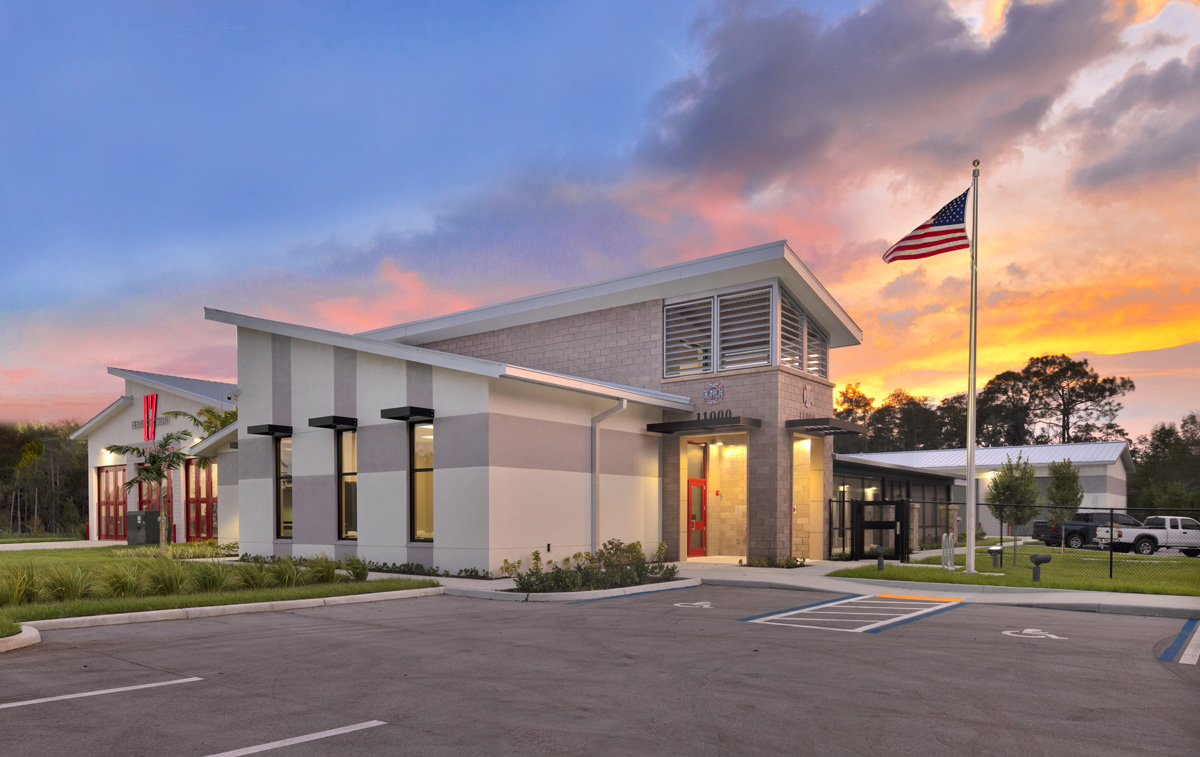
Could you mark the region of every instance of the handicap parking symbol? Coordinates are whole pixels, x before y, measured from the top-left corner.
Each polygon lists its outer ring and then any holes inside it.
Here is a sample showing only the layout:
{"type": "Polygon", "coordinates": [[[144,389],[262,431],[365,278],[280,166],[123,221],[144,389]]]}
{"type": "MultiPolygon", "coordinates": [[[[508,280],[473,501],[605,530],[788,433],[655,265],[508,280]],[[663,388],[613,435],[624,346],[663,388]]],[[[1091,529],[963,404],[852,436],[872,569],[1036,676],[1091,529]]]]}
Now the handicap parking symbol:
{"type": "Polygon", "coordinates": [[[1002,634],[1020,638],[1042,638],[1066,640],[1066,637],[1058,636],[1039,629],[1034,629],[1030,628],[1022,631],[1003,631],[1002,634]]]}
{"type": "Polygon", "coordinates": [[[687,602],[675,603],[674,606],[684,608],[712,609],[712,602],[704,601],[699,602],[687,602]]]}

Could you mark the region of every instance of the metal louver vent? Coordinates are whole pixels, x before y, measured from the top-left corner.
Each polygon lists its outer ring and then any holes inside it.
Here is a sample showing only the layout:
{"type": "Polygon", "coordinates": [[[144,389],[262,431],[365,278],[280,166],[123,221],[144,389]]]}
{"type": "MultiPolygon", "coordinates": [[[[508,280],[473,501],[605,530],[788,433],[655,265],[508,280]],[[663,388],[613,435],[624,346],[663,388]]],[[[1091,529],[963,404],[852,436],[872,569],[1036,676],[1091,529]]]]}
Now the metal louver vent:
{"type": "Polygon", "coordinates": [[[804,349],[805,315],[792,301],[790,297],[783,295],[781,299],[780,342],[780,363],[797,370],[804,370],[804,349]]]}
{"type": "Polygon", "coordinates": [[[824,378],[828,378],[828,342],[826,337],[809,322],[807,329],[807,350],[806,369],[808,373],[824,378]]]}
{"type": "Polygon", "coordinates": [[[664,307],[664,375],[668,377],[711,372],[713,368],[712,352],[713,342],[713,304],[711,298],[668,306],[664,307]]]}
{"type": "Polygon", "coordinates": [[[719,329],[718,368],[725,370],[770,364],[771,354],[771,288],[756,290],[718,297],[719,329]]]}

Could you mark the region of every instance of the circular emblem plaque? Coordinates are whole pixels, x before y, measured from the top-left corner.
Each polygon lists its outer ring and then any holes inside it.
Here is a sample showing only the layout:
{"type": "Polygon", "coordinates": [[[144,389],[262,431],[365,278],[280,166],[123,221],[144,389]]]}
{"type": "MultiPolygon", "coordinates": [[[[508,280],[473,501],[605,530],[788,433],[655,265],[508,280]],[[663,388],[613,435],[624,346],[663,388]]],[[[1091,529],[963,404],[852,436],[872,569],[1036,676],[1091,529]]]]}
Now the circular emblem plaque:
{"type": "Polygon", "coordinates": [[[703,397],[706,404],[711,405],[716,405],[721,403],[724,398],[724,390],[722,382],[710,382],[703,392],[703,397]]]}

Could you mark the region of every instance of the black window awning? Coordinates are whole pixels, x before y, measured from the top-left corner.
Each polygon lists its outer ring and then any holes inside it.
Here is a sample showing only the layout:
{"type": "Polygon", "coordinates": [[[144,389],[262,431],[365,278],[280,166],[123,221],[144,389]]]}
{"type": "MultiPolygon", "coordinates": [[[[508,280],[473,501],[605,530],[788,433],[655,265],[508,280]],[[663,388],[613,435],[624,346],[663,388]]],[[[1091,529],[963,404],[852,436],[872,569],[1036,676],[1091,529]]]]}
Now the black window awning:
{"type": "Polygon", "coordinates": [[[385,419],[404,421],[430,421],[434,419],[434,410],[431,408],[426,408],[411,406],[404,406],[400,407],[392,408],[382,410],[380,416],[385,419]]]}
{"type": "Polygon", "coordinates": [[[330,416],[325,416],[310,418],[308,422],[309,427],[331,429],[336,431],[353,430],[357,428],[357,419],[350,417],[332,415],[330,416]]]}
{"type": "Polygon", "coordinates": [[[760,419],[739,416],[723,418],[668,422],[648,424],[647,431],[656,433],[669,434],[681,432],[724,432],[745,431],[762,427],[762,423],[760,419]]]}
{"type": "Polygon", "coordinates": [[[293,432],[293,427],[289,425],[269,424],[261,424],[247,427],[246,432],[252,435],[260,435],[276,437],[285,437],[292,436],[293,432]]]}
{"type": "Polygon", "coordinates": [[[830,417],[826,418],[812,418],[788,420],[784,423],[786,428],[799,433],[829,435],[860,434],[866,434],[868,430],[866,426],[835,418],[830,417]]]}

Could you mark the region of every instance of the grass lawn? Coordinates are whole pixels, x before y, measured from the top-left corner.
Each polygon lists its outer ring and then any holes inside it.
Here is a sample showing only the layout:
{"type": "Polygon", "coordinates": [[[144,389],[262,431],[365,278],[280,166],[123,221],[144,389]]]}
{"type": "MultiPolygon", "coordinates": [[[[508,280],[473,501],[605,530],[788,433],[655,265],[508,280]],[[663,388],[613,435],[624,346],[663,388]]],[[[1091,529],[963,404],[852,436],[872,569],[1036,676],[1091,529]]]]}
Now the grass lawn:
{"type": "MultiPolygon", "coordinates": [[[[0,608],[0,638],[20,632],[18,623],[34,620],[155,610],[352,595],[439,586],[438,581],[430,579],[389,578],[376,581],[312,584],[289,588],[242,589],[220,592],[192,593],[161,596],[91,598],[62,602],[40,600],[36,602],[0,608]]],[[[106,563],[117,563],[124,566],[154,563],[158,558],[121,558],[112,555],[112,551],[120,546],[108,547],[0,552],[0,577],[11,567],[31,568],[37,574],[56,566],[78,567],[85,572],[93,572],[106,563]]]]}
{"type": "MultiPolygon", "coordinates": [[[[1157,594],[1200,595],[1200,558],[1119,554],[1113,556],[1113,578],[1109,578],[1109,553],[1091,550],[1061,550],[1037,543],[1019,546],[1017,566],[1011,565],[1013,549],[1007,548],[1002,568],[992,568],[991,556],[985,551],[978,551],[975,568],[980,572],[1004,574],[997,576],[946,571],[936,568],[886,563],[882,573],[873,565],[830,572],[833,577],[870,578],[923,582],[1050,588],[1157,594]],[[1032,582],[1032,566],[1028,556],[1037,553],[1052,554],[1052,561],[1042,567],[1042,580],[1038,583],[1032,582]]],[[[919,561],[927,565],[941,565],[939,556],[919,561]]],[[[956,565],[965,565],[965,555],[956,555],[956,565]]]]}

